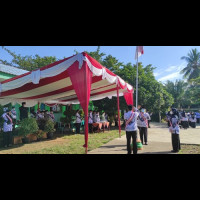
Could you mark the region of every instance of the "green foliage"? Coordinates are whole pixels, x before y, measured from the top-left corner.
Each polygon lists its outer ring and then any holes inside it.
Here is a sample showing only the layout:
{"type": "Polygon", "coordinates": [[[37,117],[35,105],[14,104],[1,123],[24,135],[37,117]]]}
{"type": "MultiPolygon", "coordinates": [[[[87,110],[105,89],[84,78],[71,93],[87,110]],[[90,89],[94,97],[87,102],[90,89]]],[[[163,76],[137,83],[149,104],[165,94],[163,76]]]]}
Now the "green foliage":
{"type": "Polygon", "coordinates": [[[18,55],[14,52],[13,52],[8,49],[4,47],[3,48],[11,57],[12,55],[12,61],[10,63],[4,60],[0,60],[1,63],[4,64],[10,65],[22,69],[29,71],[31,71],[45,66],[52,63],[56,62],[58,60],[57,58],[53,56],[49,56],[41,57],[37,54],[34,56],[21,56],[19,53],[18,55]]]}
{"type": "Polygon", "coordinates": [[[44,127],[44,131],[48,133],[52,133],[56,131],[54,127],[54,125],[55,125],[53,121],[49,120],[47,120],[44,127]]]}
{"type": "Polygon", "coordinates": [[[72,122],[74,118],[76,111],[71,109],[67,109],[64,113],[65,117],[62,118],[64,119],[62,119],[64,123],[68,123],[68,124],[72,122]]]}
{"type": "Polygon", "coordinates": [[[192,79],[198,78],[200,75],[200,53],[196,48],[194,49],[193,49],[189,52],[187,56],[180,57],[182,58],[181,59],[186,61],[187,62],[187,66],[180,72],[183,74],[184,74],[184,78],[187,78],[188,82],[189,81],[192,79]]]}
{"type": "Polygon", "coordinates": [[[23,119],[20,124],[19,133],[20,136],[22,136],[26,137],[26,135],[38,132],[39,128],[37,122],[35,118],[26,118],[28,119],[23,119]]]}

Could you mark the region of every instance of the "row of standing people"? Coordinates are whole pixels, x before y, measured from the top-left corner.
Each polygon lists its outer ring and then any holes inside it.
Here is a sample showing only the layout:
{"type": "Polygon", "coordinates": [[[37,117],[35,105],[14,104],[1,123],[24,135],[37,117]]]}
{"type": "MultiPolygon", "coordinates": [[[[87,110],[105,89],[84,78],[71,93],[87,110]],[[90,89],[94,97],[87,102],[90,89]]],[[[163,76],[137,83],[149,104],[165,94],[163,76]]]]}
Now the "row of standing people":
{"type": "MultiPolygon", "coordinates": [[[[190,125],[192,128],[196,128],[197,119],[195,114],[194,112],[186,113],[185,111],[181,111],[181,112],[177,110],[176,111],[178,122],[178,123],[180,126],[180,127],[185,129],[189,128],[190,125]]],[[[173,108],[166,114],[168,123],[168,127],[170,127],[170,120],[171,116],[173,113],[173,109],[176,109],[174,108],[173,108]]]]}
{"type": "MultiPolygon", "coordinates": [[[[13,134],[13,132],[15,129],[17,118],[17,114],[14,106],[12,109],[4,108],[4,112],[2,116],[4,122],[3,123],[3,129],[2,127],[3,133],[3,145],[5,148],[9,146],[12,146],[13,134]]],[[[55,118],[53,112],[38,111],[37,113],[31,112],[31,117],[35,117],[38,121],[38,119],[43,119],[47,118],[53,121],[55,121],[55,118]]],[[[19,109],[20,113],[20,121],[22,121],[24,119],[28,118],[28,108],[24,106],[27,104],[24,101],[19,109]]]]}
{"type": "Polygon", "coordinates": [[[127,142],[127,148],[128,154],[131,154],[132,152],[131,145],[131,139],[132,137],[133,149],[133,154],[137,154],[137,134],[139,129],[139,131],[140,139],[142,143],[143,144],[148,145],[148,128],[149,126],[147,121],[151,119],[149,113],[147,113],[145,108],[140,106],[137,108],[134,107],[130,105],[129,107],[128,105],[128,113],[127,111],[124,115],[125,123],[125,127],[127,142]]]}
{"type": "MultiPolygon", "coordinates": [[[[133,147],[133,154],[137,154],[137,132],[139,128],[140,134],[140,138],[143,144],[143,135],[145,139],[147,142],[148,130],[148,126],[147,119],[149,118],[149,114],[145,113],[145,109],[143,108],[139,111],[140,110],[136,108],[131,106],[128,106],[128,110],[129,110],[125,115],[124,117],[126,121],[126,126],[125,128],[126,132],[127,144],[127,148],[128,154],[132,154],[132,151],[130,143],[132,137],[133,147]]],[[[180,142],[180,138],[179,133],[180,135],[179,119],[178,121],[179,116],[178,112],[174,107],[171,111],[171,116],[170,114],[169,121],[170,125],[169,128],[169,132],[171,132],[172,146],[172,152],[177,153],[181,148],[180,142]]]]}

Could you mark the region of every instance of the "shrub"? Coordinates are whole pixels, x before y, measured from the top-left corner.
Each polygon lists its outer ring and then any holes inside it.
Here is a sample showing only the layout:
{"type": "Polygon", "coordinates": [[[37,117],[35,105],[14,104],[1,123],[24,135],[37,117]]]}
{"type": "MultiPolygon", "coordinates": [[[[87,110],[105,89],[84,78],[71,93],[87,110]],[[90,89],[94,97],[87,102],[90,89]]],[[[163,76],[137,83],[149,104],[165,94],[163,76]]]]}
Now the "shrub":
{"type": "Polygon", "coordinates": [[[23,119],[20,124],[19,133],[20,136],[24,136],[25,137],[29,134],[37,133],[39,129],[37,122],[35,118],[26,118],[28,119],[23,119]]]}
{"type": "Polygon", "coordinates": [[[44,126],[44,131],[48,133],[52,133],[56,131],[54,128],[54,122],[50,121],[52,120],[47,120],[44,126]]]}

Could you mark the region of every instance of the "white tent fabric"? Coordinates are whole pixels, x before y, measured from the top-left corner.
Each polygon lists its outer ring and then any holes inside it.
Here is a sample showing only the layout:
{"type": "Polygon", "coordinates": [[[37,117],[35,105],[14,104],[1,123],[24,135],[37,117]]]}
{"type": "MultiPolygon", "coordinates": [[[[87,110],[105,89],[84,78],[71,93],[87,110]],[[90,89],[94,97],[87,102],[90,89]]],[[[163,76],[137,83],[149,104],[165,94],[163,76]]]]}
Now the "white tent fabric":
{"type": "Polygon", "coordinates": [[[118,84],[120,85],[119,94],[121,97],[125,91],[133,92],[133,87],[127,83],[121,78],[110,71],[95,60],[86,53],[81,53],[62,60],[39,69],[4,81],[0,83],[0,104],[4,105],[10,103],[19,103],[26,102],[26,107],[31,107],[35,105],[39,102],[42,102],[48,104],[61,104],[65,105],[70,104],[78,104],[79,102],[71,81],[67,71],[69,67],[73,67],[74,65],[78,65],[79,69],[81,69],[84,61],[86,62],[93,75],[92,79],[91,92],[91,96],[90,100],[97,100],[109,97],[117,96],[116,92],[116,88],[118,84]]]}

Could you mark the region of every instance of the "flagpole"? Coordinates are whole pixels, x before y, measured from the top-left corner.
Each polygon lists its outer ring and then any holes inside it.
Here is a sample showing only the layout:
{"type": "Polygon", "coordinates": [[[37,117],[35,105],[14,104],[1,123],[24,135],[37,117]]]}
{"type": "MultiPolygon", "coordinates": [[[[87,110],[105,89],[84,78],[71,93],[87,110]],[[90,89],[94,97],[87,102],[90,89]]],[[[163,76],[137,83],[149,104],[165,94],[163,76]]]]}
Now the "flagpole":
{"type": "Polygon", "coordinates": [[[137,64],[137,69],[136,82],[136,109],[138,106],[138,46],[137,48],[137,55],[136,53],[137,57],[137,63],[136,66],[137,64]]]}

